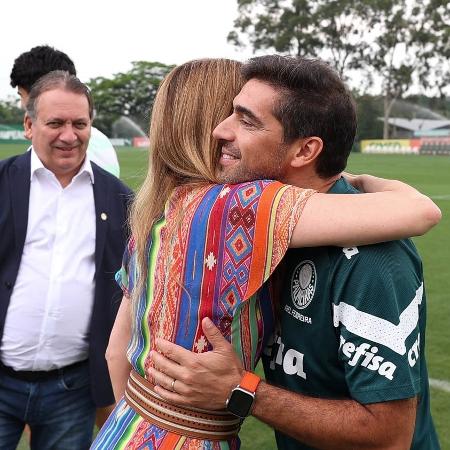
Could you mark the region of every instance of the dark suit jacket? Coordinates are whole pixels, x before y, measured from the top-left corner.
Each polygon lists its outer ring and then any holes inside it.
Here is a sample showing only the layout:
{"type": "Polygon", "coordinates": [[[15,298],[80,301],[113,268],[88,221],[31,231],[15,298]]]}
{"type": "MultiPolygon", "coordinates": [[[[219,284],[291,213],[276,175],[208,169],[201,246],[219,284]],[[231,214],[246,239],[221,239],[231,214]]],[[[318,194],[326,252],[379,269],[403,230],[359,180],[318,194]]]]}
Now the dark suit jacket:
{"type": "MultiPolygon", "coordinates": [[[[114,279],[115,272],[120,268],[122,258],[128,235],[126,223],[129,202],[133,193],[119,180],[93,163],[94,180],[93,186],[96,216],[95,279],[95,294],[89,332],[89,359],[91,375],[91,387],[93,399],[97,406],[103,406],[115,403],[105,358],[105,352],[112,326],[123,294],[114,279]],[[107,220],[101,220],[102,213],[107,214],[107,220]]],[[[3,335],[6,314],[19,269],[27,230],[30,186],[30,151],[24,154],[0,161],[0,340],[3,335]]]]}

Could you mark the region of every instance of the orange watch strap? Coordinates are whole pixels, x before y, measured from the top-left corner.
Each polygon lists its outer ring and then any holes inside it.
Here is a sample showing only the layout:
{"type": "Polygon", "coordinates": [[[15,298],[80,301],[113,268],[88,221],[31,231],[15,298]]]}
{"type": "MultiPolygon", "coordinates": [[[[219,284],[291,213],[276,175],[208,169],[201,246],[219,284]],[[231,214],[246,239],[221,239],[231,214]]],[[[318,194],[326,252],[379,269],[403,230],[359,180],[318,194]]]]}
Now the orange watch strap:
{"type": "Polygon", "coordinates": [[[250,392],[254,393],[256,390],[258,385],[261,380],[261,378],[257,375],[253,373],[249,372],[246,371],[239,384],[239,388],[240,387],[250,392]]]}

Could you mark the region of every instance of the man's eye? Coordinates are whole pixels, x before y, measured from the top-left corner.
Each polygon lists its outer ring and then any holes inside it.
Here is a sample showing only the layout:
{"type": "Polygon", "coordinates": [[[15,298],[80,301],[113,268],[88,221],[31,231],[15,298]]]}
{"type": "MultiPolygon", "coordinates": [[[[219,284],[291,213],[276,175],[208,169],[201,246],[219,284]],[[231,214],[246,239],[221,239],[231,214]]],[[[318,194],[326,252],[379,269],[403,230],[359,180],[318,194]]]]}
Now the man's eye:
{"type": "Polygon", "coordinates": [[[75,128],[79,129],[81,130],[86,128],[87,127],[87,123],[84,122],[74,123],[75,128]]]}
{"type": "Polygon", "coordinates": [[[249,121],[244,118],[241,118],[240,121],[243,126],[248,127],[253,127],[253,123],[249,121]]]}
{"type": "Polygon", "coordinates": [[[60,122],[52,121],[53,122],[48,122],[47,125],[52,128],[56,128],[60,126],[61,124],[60,122]]]}

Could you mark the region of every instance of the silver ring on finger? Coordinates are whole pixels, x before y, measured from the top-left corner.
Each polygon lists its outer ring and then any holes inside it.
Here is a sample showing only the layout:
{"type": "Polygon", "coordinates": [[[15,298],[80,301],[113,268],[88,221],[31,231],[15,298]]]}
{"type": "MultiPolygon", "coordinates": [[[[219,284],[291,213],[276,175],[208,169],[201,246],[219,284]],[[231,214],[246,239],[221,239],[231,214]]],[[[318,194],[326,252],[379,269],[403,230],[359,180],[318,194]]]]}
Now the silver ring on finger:
{"type": "Polygon", "coordinates": [[[174,392],[175,392],[175,388],[174,388],[176,380],[177,379],[173,379],[172,383],[171,384],[171,391],[174,392]]]}

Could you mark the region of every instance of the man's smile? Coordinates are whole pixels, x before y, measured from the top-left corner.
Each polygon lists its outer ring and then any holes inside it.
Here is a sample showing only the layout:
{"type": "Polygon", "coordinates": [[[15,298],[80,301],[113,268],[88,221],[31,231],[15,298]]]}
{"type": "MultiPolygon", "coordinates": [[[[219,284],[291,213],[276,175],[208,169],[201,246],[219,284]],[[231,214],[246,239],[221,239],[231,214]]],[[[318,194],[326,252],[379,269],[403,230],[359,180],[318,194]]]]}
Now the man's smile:
{"type": "Polygon", "coordinates": [[[241,156],[239,151],[231,146],[231,145],[224,144],[221,149],[221,153],[220,162],[221,165],[230,165],[241,159],[241,156]]]}

